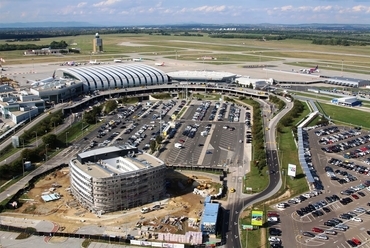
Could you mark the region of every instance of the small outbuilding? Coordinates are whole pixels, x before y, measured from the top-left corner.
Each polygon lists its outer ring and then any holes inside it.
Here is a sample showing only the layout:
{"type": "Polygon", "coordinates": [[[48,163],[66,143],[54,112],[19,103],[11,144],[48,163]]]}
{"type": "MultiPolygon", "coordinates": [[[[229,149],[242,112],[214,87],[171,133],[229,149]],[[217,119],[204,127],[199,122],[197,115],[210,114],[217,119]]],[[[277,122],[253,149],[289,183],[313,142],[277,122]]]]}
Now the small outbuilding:
{"type": "Polygon", "coordinates": [[[331,103],[344,106],[352,106],[350,107],[361,106],[362,104],[362,103],[357,97],[349,96],[351,97],[335,98],[333,100],[332,98],[331,103]]]}

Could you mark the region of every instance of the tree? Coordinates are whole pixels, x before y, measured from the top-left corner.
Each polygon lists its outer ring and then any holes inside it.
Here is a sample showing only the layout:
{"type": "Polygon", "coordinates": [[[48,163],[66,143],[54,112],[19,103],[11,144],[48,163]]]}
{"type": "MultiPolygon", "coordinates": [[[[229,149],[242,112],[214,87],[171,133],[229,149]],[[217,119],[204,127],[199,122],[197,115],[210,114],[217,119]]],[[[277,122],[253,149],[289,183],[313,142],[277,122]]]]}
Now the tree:
{"type": "Polygon", "coordinates": [[[54,134],[47,134],[42,137],[43,142],[46,146],[47,143],[49,147],[52,148],[56,148],[57,144],[57,136],[54,134]]]}
{"type": "Polygon", "coordinates": [[[118,105],[116,101],[114,100],[110,100],[106,102],[105,105],[104,113],[107,114],[116,109],[118,105]]]}
{"type": "Polygon", "coordinates": [[[162,143],[163,139],[164,138],[160,135],[159,134],[156,138],[156,142],[158,145],[162,143]]]}
{"type": "Polygon", "coordinates": [[[156,149],[156,145],[157,147],[156,141],[152,140],[150,143],[150,147],[152,154],[156,149]]]}

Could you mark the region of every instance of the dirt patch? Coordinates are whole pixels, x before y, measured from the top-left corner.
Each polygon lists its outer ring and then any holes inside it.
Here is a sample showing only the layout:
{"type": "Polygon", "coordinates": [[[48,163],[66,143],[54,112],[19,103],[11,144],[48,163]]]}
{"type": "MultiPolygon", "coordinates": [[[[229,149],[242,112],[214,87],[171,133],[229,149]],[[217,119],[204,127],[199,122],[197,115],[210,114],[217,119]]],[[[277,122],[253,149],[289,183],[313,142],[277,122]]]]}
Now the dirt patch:
{"type": "MultiPolygon", "coordinates": [[[[186,174],[178,172],[169,172],[167,176],[170,185],[168,189],[169,197],[168,199],[161,201],[161,209],[144,214],[140,214],[140,207],[126,211],[120,211],[99,216],[91,213],[87,210],[80,206],[70,193],[69,189],[70,185],[70,181],[69,168],[64,168],[46,176],[35,183],[34,188],[27,192],[21,197],[19,207],[11,212],[5,212],[4,215],[18,215],[20,214],[30,216],[26,218],[52,221],[59,225],[59,232],[76,232],[79,228],[89,225],[95,225],[107,227],[111,225],[111,230],[119,230],[124,224],[128,228],[139,228],[143,226],[147,226],[161,232],[182,233],[189,230],[193,231],[198,230],[199,222],[204,206],[204,197],[200,194],[193,194],[194,187],[204,194],[212,194],[217,191],[215,187],[216,183],[211,177],[203,176],[195,176],[194,173],[186,174]],[[41,195],[51,193],[57,193],[62,197],[58,200],[49,202],[42,201],[41,195]]],[[[144,207],[153,207],[153,203],[144,207]]],[[[59,242],[54,237],[53,241],[59,242]]]]}
{"type": "Polygon", "coordinates": [[[265,202],[266,205],[271,205],[278,202],[285,200],[291,197],[291,192],[290,190],[286,190],[283,194],[276,198],[274,198],[270,200],[265,202]]]}

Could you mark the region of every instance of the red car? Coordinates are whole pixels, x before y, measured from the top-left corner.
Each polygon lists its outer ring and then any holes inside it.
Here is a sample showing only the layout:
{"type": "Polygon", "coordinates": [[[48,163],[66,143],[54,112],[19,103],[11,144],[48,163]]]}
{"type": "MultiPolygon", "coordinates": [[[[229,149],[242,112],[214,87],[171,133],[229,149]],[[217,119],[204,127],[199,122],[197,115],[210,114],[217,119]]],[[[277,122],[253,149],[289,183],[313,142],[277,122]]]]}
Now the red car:
{"type": "Polygon", "coordinates": [[[324,231],[325,230],[315,227],[314,228],[313,226],[312,231],[318,233],[323,233],[324,231]]]}
{"type": "Polygon", "coordinates": [[[361,245],[361,241],[360,240],[356,238],[352,238],[352,241],[357,245],[361,245]]]}
{"type": "Polygon", "coordinates": [[[355,199],[357,199],[355,200],[359,199],[359,196],[355,194],[350,195],[355,199]]]}
{"type": "Polygon", "coordinates": [[[180,143],[184,143],[186,141],[182,139],[179,140],[180,143]]]}
{"type": "Polygon", "coordinates": [[[268,214],[268,217],[279,217],[279,214],[276,212],[268,212],[267,216],[268,214]]]}

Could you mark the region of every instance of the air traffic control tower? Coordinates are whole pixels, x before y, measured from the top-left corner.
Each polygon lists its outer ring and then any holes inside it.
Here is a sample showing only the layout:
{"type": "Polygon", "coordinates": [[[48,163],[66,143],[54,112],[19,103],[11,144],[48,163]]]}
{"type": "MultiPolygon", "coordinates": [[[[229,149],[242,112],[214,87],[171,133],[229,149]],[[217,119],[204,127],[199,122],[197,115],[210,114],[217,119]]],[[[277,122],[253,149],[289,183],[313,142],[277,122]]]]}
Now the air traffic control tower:
{"type": "Polygon", "coordinates": [[[93,40],[93,53],[96,53],[103,52],[103,40],[100,38],[98,32],[97,34],[96,32],[95,37],[93,40]]]}

